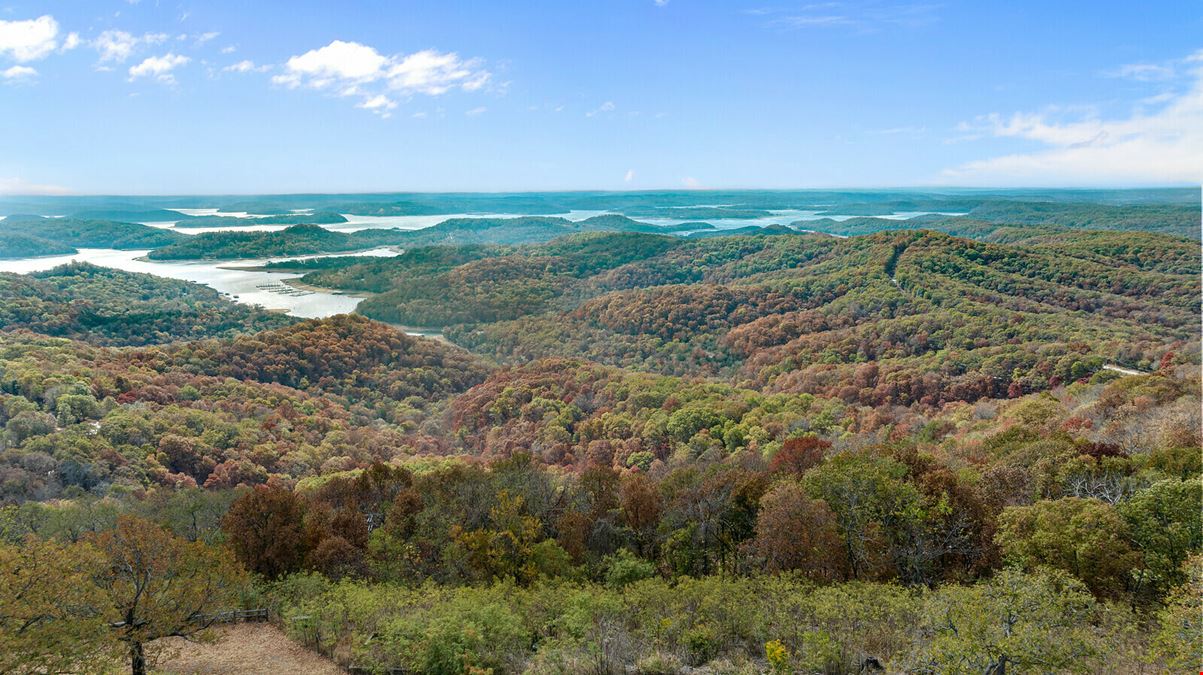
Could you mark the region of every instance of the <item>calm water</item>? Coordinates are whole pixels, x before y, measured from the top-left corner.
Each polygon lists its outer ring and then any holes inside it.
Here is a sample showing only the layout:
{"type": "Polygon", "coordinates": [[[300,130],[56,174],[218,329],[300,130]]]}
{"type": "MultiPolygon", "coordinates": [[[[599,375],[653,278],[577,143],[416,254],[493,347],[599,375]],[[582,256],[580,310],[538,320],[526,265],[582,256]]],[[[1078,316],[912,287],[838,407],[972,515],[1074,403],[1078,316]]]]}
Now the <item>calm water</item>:
{"type": "MultiPolygon", "coordinates": [[[[332,231],[351,232],[368,229],[389,229],[416,230],[426,228],[453,218],[516,218],[524,216],[514,214],[450,214],[411,216],[362,216],[343,214],[348,222],[321,226],[332,231]]],[[[674,226],[687,222],[707,221],[718,229],[731,229],[753,226],[788,225],[797,221],[813,221],[827,218],[840,222],[857,216],[847,215],[822,215],[820,210],[772,210],[768,216],[748,219],[692,219],[636,217],[638,221],[659,226],[674,226]]],[[[179,228],[175,230],[185,234],[219,231],[277,231],[285,229],[288,225],[250,225],[203,228],[179,228]]],[[[172,209],[187,215],[219,215],[244,218],[252,222],[259,217],[242,212],[223,212],[219,214],[216,209],[172,209]]],[[[594,210],[575,210],[553,216],[577,221],[614,212],[594,210]]],[[[900,220],[928,214],[933,212],[901,212],[890,215],[877,216],[884,219],[900,220]]],[[[143,224],[164,228],[176,229],[173,222],[148,222],[143,224]]],[[[965,215],[958,213],[943,213],[950,216],[965,215]]]]}

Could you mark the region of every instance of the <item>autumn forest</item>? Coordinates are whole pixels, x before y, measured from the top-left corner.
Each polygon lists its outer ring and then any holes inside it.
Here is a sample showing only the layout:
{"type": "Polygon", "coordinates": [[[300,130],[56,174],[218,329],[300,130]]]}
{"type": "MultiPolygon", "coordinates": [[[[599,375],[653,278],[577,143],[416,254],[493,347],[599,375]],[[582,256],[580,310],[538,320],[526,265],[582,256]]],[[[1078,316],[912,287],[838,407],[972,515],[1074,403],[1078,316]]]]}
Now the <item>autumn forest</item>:
{"type": "MultiPolygon", "coordinates": [[[[0,222],[0,241],[15,258],[92,248],[149,250],[149,259],[272,258],[263,269],[291,274],[296,285],[363,298],[353,313],[306,320],[243,302],[199,284],[78,262],[26,274],[0,272],[0,673],[149,671],[169,655],[164,638],[209,639],[223,611],[262,609],[291,640],[359,673],[1143,673],[1195,671],[1203,660],[1200,393],[1200,253],[1197,206],[1130,204],[984,199],[961,206],[968,215],[891,220],[873,215],[729,231],[722,218],[758,217],[762,203],[735,214],[698,206],[685,227],[647,225],[648,203],[579,221],[543,216],[472,223],[453,218],[425,230],[332,231],[346,212],[422,212],[415,204],[317,205],[312,218],[266,204],[280,229],[189,234],[139,225],[115,212],[51,219],[13,216],[0,222]],[[381,244],[398,248],[394,256],[353,254],[381,244]]],[[[191,227],[223,227],[223,216],[206,216],[191,227]]]]}

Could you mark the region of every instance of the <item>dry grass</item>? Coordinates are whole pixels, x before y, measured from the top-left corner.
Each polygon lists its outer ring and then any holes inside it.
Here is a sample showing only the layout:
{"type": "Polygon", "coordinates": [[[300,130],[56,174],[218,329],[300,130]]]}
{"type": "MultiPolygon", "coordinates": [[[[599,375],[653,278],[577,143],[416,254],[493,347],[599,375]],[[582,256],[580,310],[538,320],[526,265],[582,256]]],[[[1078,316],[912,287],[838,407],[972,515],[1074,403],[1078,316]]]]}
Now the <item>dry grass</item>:
{"type": "Polygon", "coordinates": [[[289,639],[276,627],[267,623],[242,623],[217,628],[220,641],[210,644],[191,643],[177,638],[163,640],[171,643],[168,649],[175,654],[159,664],[155,672],[178,674],[271,673],[288,673],[292,675],[340,675],[346,672],[328,659],[305,648],[289,639]]]}

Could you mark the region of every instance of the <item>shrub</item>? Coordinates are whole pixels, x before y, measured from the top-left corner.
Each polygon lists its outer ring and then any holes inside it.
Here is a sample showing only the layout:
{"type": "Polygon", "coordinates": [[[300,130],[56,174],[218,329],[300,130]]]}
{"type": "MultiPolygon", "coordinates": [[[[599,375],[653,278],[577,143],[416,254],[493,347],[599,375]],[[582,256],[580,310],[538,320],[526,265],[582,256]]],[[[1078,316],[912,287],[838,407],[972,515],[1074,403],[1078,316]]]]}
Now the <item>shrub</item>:
{"type": "Polygon", "coordinates": [[[620,588],[632,583],[655,576],[655,568],[651,563],[636,556],[627,549],[620,549],[616,554],[605,559],[606,570],[605,575],[606,585],[615,588],[620,588]]]}

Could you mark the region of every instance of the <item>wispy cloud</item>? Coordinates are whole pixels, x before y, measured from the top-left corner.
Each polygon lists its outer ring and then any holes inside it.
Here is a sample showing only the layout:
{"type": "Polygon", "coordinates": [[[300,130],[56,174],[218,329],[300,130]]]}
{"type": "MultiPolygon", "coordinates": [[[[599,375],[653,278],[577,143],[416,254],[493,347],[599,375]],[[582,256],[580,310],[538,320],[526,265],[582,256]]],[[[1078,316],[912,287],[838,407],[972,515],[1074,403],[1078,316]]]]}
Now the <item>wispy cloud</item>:
{"type": "Polygon", "coordinates": [[[866,132],[871,135],[886,136],[923,136],[927,131],[926,126],[899,126],[879,129],[872,129],[866,132]]]}
{"type": "MultiPolygon", "coordinates": [[[[604,113],[610,113],[616,110],[616,104],[612,101],[605,101],[596,108],[585,113],[585,116],[591,118],[604,113]]],[[[557,112],[560,110],[557,107],[557,112]]]]}
{"type": "Polygon", "coordinates": [[[793,7],[764,7],[747,10],[747,14],[765,18],[767,26],[780,30],[821,29],[843,29],[869,33],[892,29],[915,29],[938,21],[937,11],[941,5],[926,3],[897,3],[870,1],[860,2],[855,1],[814,3],[793,7]]]}
{"type": "Polygon", "coordinates": [[[37,184],[18,177],[0,177],[0,195],[56,195],[71,194],[71,190],[62,186],[47,184],[37,184]]]}
{"type": "Polygon", "coordinates": [[[1203,61],[1203,49],[1185,57],[1155,62],[1143,62],[1124,64],[1116,68],[1100,73],[1105,77],[1147,83],[1162,83],[1184,78],[1189,78],[1194,71],[1203,61]]]}
{"type": "Polygon", "coordinates": [[[1015,139],[1038,143],[1041,149],[972,161],[944,171],[944,178],[971,184],[1046,184],[1203,183],[1203,54],[1202,50],[1180,62],[1186,69],[1186,90],[1158,97],[1157,108],[1150,111],[1148,99],[1137,103],[1128,115],[1108,119],[1089,108],[1065,110],[1051,107],[1042,112],[990,113],[958,127],[971,140],[976,137],[1015,139]]]}
{"type": "Polygon", "coordinates": [[[270,65],[256,65],[252,60],[243,60],[222,68],[223,72],[245,73],[260,72],[266,72],[272,69],[270,65]]]}
{"type": "Polygon", "coordinates": [[[1108,71],[1105,75],[1113,78],[1128,79],[1145,82],[1162,81],[1170,79],[1174,76],[1174,67],[1164,64],[1142,63],[1124,64],[1113,71],[1108,71]]]}
{"type": "Polygon", "coordinates": [[[370,111],[386,119],[392,116],[392,111],[397,107],[397,103],[384,95],[380,94],[362,101],[356,107],[370,111]]]}
{"type": "Polygon", "coordinates": [[[117,30],[106,30],[91,41],[91,45],[99,54],[101,63],[122,63],[142,47],[160,44],[168,40],[168,35],[164,33],[147,33],[137,36],[125,31],[117,30]]]}
{"type": "Polygon", "coordinates": [[[465,111],[465,115],[470,116],[478,116],[483,114],[487,112],[488,108],[484,106],[479,106],[465,111]]]}
{"type": "Polygon", "coordinates": [[[26,82],[37,76],[38,72],[35,68],[21,65],[14,65],[7,69],[0,72],[0,77],[7,82],[26,82]]]}

